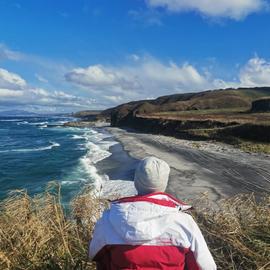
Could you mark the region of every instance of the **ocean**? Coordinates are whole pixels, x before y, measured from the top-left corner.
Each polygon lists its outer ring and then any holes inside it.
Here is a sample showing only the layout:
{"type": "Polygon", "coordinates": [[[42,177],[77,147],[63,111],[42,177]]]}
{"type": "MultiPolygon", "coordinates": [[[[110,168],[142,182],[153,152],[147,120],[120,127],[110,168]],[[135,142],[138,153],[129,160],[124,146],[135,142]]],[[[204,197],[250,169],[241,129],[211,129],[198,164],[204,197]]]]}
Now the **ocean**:
{"type": "Polygon", "coordinates": [[[82,190],[86,186],[91,185],[98,191],[104,183],[110,181],[116,186],[124,181],[132,181],[134,173],[134,169],[137,161],[131,158],[124,151],[122,147],[105,128],[83,128],[63,127],[64,123],[74,119],[67,117],[28,117],[0,118],[0,200],[6,197],[9,192],[16,189],[26,189],[31,196],[43,192],[50,181],[55,181],[61,184],[63,204],[68,204],[72,198],[82,190]]]}

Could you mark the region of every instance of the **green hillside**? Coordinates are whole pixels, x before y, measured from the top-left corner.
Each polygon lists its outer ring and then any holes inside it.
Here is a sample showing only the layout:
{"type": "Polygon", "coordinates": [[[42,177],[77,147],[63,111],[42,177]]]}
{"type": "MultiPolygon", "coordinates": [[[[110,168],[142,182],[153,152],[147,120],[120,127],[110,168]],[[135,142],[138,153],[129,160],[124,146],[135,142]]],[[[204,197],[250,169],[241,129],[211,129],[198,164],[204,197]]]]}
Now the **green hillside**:
{"type": "Polygon", "coordinates": [[[163,96],[153,100],[143,100],[131,102],[117,106],[117,107],[103,111],[103,114],[111,114],[112,121],[112,125],[119,125],[124,124],[136,115],[144,115],[163,114],[168,116],[173,115],[177,112],[186,112],[189,114],[204,112],[209,111],[211,113],[220,111],[222,113],[225,109],[228,112],[244,111],[248,112],[252,106],[252,102],[260,98],[270,97],[270,87],[263,87],[261,88],[242,88],[236,89],[214,90],[196,93],[178,94],[163,96]]]}

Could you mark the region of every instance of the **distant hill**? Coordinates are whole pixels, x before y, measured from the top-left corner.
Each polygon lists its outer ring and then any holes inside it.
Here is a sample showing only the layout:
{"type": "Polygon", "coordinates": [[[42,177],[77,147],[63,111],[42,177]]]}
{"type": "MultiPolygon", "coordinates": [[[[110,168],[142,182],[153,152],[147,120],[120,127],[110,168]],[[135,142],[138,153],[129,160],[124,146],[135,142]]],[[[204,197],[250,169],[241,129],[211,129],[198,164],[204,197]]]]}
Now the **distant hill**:
{"type": "Polygon", "coordinates": [[[194,93],[178,94],[163,96],[153,100],[143,100],[126,103],[110,109],[103,111],[102,114],[107,115],[111,115],[111,122],[113,126],[124,125],[133,119],[137,115],[150,115],[154,113],[167,112],[195,111],[208,110],[216,110],[225,109],[232,110],[236,108],[244,108],[247,110],[251,110],[252,102],[260,98],[270,97],[270,87],[258,87],[256,88],[246,88],[214,90],[194,93]]]}
{"type": "Polygon", "coordinates": [[[21,116],[29,116],[27,117],[36,116],[42,116],[39,114],[35,113],[22,110],[11,110],[7,111],[0,111],[0,116],[4,117],[21,116]]]}
{"type": "Polygon", "coordinates": [[[85,118],[98,115],[102,112],[101,111],[95,110],[84,110],[86,111],[81,111],[74,113],[73,114],[74,117],[82,118],[87,117],[85,118]]]}

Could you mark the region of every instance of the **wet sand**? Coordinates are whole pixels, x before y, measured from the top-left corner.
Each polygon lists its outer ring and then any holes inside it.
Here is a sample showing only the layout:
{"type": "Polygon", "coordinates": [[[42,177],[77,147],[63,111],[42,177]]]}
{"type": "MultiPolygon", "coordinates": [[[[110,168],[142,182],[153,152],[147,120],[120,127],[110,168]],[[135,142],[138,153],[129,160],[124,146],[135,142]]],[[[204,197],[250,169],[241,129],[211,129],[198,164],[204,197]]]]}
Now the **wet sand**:
{"type": "Polygon", "coordinates": [[[207,193],[210,200],[213,201],[240,193],[254,192],[258,196],[266,192],[270,194],[270,157],[262,154],[254,154],[246,153],[225,144],[204,142],[194,142],[185,140],[181,140],[170,137],[132,132],[116,128],[107,128],[123,146],[125,151],[132,157],[138,160],[150,155],[155,156],[164,160],[170,165],[171,169],[170,177],[167,191],[179,198],[184,199],[192,199],[199,196],[203,193],[207,193]]]}

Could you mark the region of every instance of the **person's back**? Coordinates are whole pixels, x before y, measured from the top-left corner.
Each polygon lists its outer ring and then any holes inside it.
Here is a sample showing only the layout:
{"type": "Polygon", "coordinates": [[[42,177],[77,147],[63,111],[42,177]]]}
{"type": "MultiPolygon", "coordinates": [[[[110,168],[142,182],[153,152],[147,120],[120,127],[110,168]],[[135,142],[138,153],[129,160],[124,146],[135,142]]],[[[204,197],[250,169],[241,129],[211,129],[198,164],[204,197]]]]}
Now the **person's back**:
{"type": "Polygon", "coordinates": [[[191,207],[163,192],[167,184],[169,172],[169,166],[163,161],[151,157],[143,160],[139,165],[136,171],[135,178],[135,186],[140,195],[121,199],[112,203],[111,208],[103,213],[103,215],[96,225],[93,238],[90,244],[89,253],[90,258],[97,261],[98,269],[179,269],[178,270],[190,269],[194,270],[199,269],[216,269],[216,266],[210,253],[203,237],[197,225],[189,214],[184,213],[191,207]]]}

